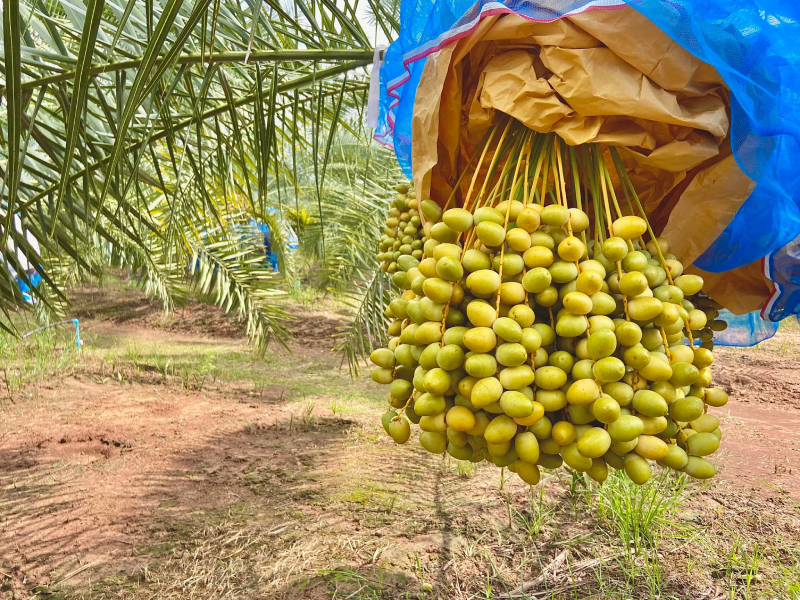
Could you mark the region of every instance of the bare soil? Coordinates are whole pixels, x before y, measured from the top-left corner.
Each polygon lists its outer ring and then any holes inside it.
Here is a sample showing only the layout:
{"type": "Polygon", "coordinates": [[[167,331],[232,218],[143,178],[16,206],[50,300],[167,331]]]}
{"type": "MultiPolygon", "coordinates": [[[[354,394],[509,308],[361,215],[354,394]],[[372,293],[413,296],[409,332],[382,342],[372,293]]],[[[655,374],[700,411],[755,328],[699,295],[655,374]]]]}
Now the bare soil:
{"type": "Polygon", "coordinates": [[[138,289],[130,287],[119,287],[113,280],[108,287],[82,287],[73,291],[71,299],[76,308],[74,316],[82,321],[88,319],[93,325],[98,324],[124,326],[127,331],[142,329],[157,329],[174,333],[192,335],[196,338],[232,338],[241,339],[245,332],[242,325],[226,317],[219,311],[197,302],[188,302],[182,306],[176,306],[168,313],[160,302],[143,295],[138,289]]]}
{"type": "MultiPolygon", "coordinates": [[[[531,533],[516,515],[534,516],[527,487],[514,477],[499,491],[497,470],[487,467],[465,474],[456,463],[427,454],[413,443],[398,449],[382,433],[379,423],[383,390],[364,378],[351,382],[332,350],[340,321],[335,312],[294,308],[292,355],[277,350],[261,362],[248,351],[240,328],[203,305],[188,305],[169,317],[135,291],[82,291],[77,298],[87,349],[72,372],[32,383],[3,402],[0,418],[0,596],[11,598],[315,598],[486,597],[487,580],[499,594],[498,580],[517,586],[520,574],[540,580],[532,591],[550,590],[552,597],[613,597],[626,584],[616,536],[563,474],[547,479],[541,530],[531,533]],[[198,352],[209,352],[217,364],[206,379],[192,379],[148,357],[151,352],[180,364],[198,352]],[[596,583],[598,571],[612,582],[606,591],[596,583]],[[234,373],[239,367],[254,374],[252,381],[234,373]]],[[[719,412],[725,430],[715,482],[697,488],[680,515],[681,522],[715,540],[709,545],[688,534],[663,553],[663,595],[678,598],[744,597],[741,575],[709,549],[718,545],[724,558],[737,534],[748,544],[769,538],[778,546],[772,559],[796,566],[800,523],[800,362],[765,351],[760,353],[720,349],[714,366],[716,382],[731,393],[731,402],[719,412]],[[704,564],[689,575],[694,559],[704,564]]],[[[754,580],[753,589],[771,582],[754,580]]]]}
{"type": "Polygon", "coordinates": [[[776,488],[782,490],[796,500],[800,500],[800,363],[795,355],[800,347],[800,336],[795,331],[782,331],[768,343],[772,349],[786,343],[794,350],[795,358],[783,358],[769,351],[757,352],[747,349],[717,349],[715,363],[713,367],[715,384],[727,390],[730,402],[718,412],[725,427],[725,439],[720,455],[724,478],[741,485],[754,487],[769,495],[776,488]]]}

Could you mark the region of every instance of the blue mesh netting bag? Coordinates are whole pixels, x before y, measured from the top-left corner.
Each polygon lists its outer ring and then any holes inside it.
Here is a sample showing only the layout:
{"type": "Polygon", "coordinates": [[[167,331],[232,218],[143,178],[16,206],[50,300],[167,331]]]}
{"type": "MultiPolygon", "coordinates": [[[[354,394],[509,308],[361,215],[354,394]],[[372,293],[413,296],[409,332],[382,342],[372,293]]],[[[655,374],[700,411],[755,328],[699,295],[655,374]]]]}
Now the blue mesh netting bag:
{"type": "Polygon", "coordinates": [[[596,9],[614,9],[629,4],[697,58],[715,67],[731,91],[731,146],[739,167],[758,184],[725,230],[694,264],[709,272],[724,272],[757,260],[781,248],[800,235],[800,172],[790,161],[800,154],[800,51],[800,4],[775,0],[630,0],[542,0],[536,1],[404,0],[401,6],[401,30],[397,40],[387,50],[381,76],[381,114],[375,136],[378,141],[394,147],[399,163],[407,175],[411,176],[412,114],[419,81],[428,56],[472,32],[483,17],[512,12],[532,21],[548,21],[596,9]]]}
{"type": "Polygon", "coordinates": [[[728,322],[728,327],[721,332],[716,332],[714,336],[714,345],[721,346],[750,347],[774,336],[778,329],[778,323],[764,320],[757,311],[741,315],[735,315],[726,310],[721,310],[718,319],[728,322]]]}

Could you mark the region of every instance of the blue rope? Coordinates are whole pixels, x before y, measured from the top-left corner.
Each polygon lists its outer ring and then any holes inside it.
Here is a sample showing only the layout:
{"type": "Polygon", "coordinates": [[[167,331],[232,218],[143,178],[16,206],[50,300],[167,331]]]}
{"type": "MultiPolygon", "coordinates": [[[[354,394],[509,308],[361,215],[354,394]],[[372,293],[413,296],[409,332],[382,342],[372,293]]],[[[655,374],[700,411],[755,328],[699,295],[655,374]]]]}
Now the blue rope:
{"type": "Polygon", "coordinates": [[[23,335],[22,339],[26,338],[34,334],[49,328],[55,327],[61,325],[73,323],[75,325],[76,345],[79,353],[81,349],[82,343],[80,336],[79,321],[78,319],[70,319],[55,323],[44,326],[31,331],[23,335]]]}

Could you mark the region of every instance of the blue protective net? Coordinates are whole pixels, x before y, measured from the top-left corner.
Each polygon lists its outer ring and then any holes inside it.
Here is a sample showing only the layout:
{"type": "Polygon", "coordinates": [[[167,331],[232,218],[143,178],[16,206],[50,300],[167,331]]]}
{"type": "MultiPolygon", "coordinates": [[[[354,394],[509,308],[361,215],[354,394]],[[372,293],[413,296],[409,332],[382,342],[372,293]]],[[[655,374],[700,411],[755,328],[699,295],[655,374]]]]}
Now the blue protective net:
{"type": "MultiPolygon", "coordinates": [[[[266,266],[275,272],[279,272],[279,266],[278,255],[272,247],[272,236],[270,226],[265,223],[260,223],[251,218],[250,225],[258,229],[263,237],[264,246],[267,262],[266,266]]],[[[294,230],[287,224],[283,220],[279,218],[278,222],[286,241],[287,250],[296,250],[299,246],[299,240],[294,230]]],[[[268,206],[267,213],[274,215],[278,215],[278,210],[268,206]]]]}
{"type": "Polygon", "coordinates": [[[35,272],[27,275],[28,280],[27,282],[19,277],[15,277],[15,281],[21,292],[26,303],[31,304],[35,304],[36,300],[33,295],[32,289],[38,286],[42,279],[39,273],[35,272]]]}
{"type": "Polygon", "coordinates": [[[757,311],[742,315],[736,315],[726,310],[721,310],[718,318],[727,322],[728,326],[724,331],[715,333],[713,341],[716,346],[750,347],[774,336],[779,326],[778,322],[765,321],[757,311]]]}
{"type": "Polygon", "coordinates": [[[761,311],[761,316],[765,319],[777,322],[789,316],[800,314],[800,236],[787,245],[772,253],[764,259],[763,268],[765,275],[773,281],[774,290],[761,311]]]}
{"type": "Polygon", "coordinates": [[[800,49],[797,42],[800,35],[800,3],[782,0],[631,0],[630,4],[696,57],[715,67],[731,90],[731,142],[735,158],[744,172],[757,182],[756,188],[729,225],[711,246],[694,264],[710,272],[723,272],[750,263],[785,245],[800,234],[800,172],[793,163],[800,151],[800,49]]]}
{"type": "MultiPolygon", "coordinates": [[[[800,171],[791,161],[800,155],[800,3],[794,0],[628,0],[627,4],[638,10],[693,55],[716,68],[731,90],[731,140],[734,155],[742,170],[758,184],[727,228],[694,264],[709,272],[724,272],[757,260],[779,249],[800,235],[800,171]]],[[[411,121],[418,83],[428,55],[470,33],[483,16],[512,12],[531,20],[551,21],[564,16],[600,8],[615,8],[624,4],[619,0],[541,0],[537,1],[403,0],[401,6],[401,30],[397,40],[388,48],[381,74],[381,115],[375,137],[379,142],[394,146],[399,163],[407,176],[411,177],[411,121]]]]}

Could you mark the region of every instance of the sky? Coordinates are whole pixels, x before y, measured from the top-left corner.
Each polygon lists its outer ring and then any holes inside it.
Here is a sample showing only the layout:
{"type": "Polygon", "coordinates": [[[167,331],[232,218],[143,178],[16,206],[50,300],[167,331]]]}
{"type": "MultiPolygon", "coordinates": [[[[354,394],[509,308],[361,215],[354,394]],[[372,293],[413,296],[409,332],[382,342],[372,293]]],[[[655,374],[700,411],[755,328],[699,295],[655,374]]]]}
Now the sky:
{"type": "Polygon", "coordinates": [[[368,12],[369,6],[367,2],[360,2],[359,4],[358,11],[359,21],[364,31],[368,33],[370,39],[375,41],[375,45],[387,45],[388,47],[389,42],[381,28],[370,23],[369,10],[368,12]]]}

